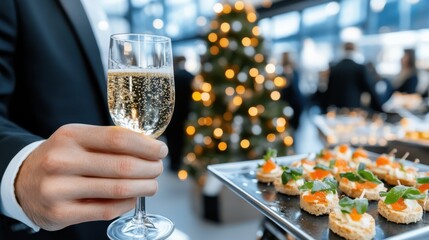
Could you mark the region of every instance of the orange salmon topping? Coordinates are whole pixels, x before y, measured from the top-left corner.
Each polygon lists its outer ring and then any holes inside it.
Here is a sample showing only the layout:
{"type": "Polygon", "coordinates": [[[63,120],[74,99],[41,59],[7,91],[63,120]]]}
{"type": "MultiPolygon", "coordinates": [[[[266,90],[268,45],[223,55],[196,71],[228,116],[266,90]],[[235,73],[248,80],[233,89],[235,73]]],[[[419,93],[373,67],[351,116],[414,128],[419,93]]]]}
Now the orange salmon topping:
{"type": "Polygon", "coordinates": [[[426,184],[422,184],[422,185],[418,187],[418,190],[422,193],[429,189],[429,183],[424,183],[426,184]]]}
{"type": "Polygon", "coordinates": [[[383,156],[378,157],[376,161],[376,165],[380,166],[381,165],[385,165],[390,164],[390,161],[386,156],[382,155],[383,156]]]}
{"type": "Polygon", "coordinates": [[[341,177],[341,182],[345,183],[346,184],[350,183],[349,182],[349,180],[347,178],[343,177],[342,179],[341,177]]]}
{"type": "Polygon", "coordinates": [[[323,153],[322,158],[325,160],[330,160],[334,158],[335,157],[333,153],[332,152],[328,150],[324,150],[323,153]]]}
{"type": "Polygon", "coordinates": [[[364,158],[368,158],[367,152],[365,150],[358,148],[360,149],[358,149],[353,153],[352,158],[356,158],[360,157],[364,158]]]}
{"type": "Polygon", "coordinates": [[[317,192],[316,192],[313,194],[310,193],[310,194],[304,196],[303,199],[305,202],[312,203],[327,203],[326,194],[325,192],[321,191],[317,192]]]}
{"type": "Polygon", "coordinates": [[[268,173],[275,169],[276,168],[276,164],[270,159],[269,160],[268,159],[262,167],[263,172],[268,173]]]}
{"type": "Polygon", "coordinates": [[[378,184],[371,182],[367,181],[369,182],[360,183],[356,182],[356,188],[360,190],[367,189],[372,189],[377,187],[378,185],[378,184]]]}
{"type": "Polygon", "coordinates": [[[360,221],[361,217],[362,219],[362,214],[359,214],[356,209],[357,208],[353,208],[350,214],[351,219],[354,221],[360,221]]]}
{"type": "Polygon", "coordinates": [[[400,211],[401,211],[407,208],[407,206],[404,202],[404,199],[402,198],[401,197],[398,201],[392,204],[391,205],[393,210],[400,211]]]}
{"type": "Polygon", "coordinates": [[[339,147],[339,152],[343,153],[343,154],[347,152],[348,150],[348,146],[345,144],[341,144],[339,147]]]}
{"type": "Polygon", "coordinates": [[[341,159],[339,159],[335,161],[335,167],[341,168],[345,168],[348,167],[347,162],[348,161],[341,159]]]}
{"type": "Polygon", "coordinates": [[[321,180],[328,176],[330,173],[329,171],[321,169],[315,169],[314,172],[309,173],[310,178],[313,180],[321,180]]]}

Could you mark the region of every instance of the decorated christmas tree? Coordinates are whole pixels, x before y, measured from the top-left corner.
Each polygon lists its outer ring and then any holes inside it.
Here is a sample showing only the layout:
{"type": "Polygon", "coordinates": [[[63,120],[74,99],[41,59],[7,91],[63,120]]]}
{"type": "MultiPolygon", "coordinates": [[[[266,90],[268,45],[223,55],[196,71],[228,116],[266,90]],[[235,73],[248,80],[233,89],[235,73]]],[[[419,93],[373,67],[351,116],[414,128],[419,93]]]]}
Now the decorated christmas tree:
{"type": "Polygon", "coordinates": [[[286,85],[286,79],[275,75],[276,65],[267,62],[267,58],[264,54],[263,43],[259,28],[256,23],[257,17],[253,8],[240,1],[234,1],[230,3],[218,3],[213,7],[218,16],[211,22],[211,29],[206,38],[208,49],[207,53],[203,58],[201,74],[196,77],[194,84],[192,110],[186,127],[187,141],[185,152],[185,168],[189,175],[198,180],[203,180],[207,165],[212,164],[262,158],[265,151],[270,147],[276,149],[280,155],[285,155],[287,150],[293,143],[293,139],[289,133],[288,120],[284,113],[287,105],[281,100],[280,89],[286,85]]]}

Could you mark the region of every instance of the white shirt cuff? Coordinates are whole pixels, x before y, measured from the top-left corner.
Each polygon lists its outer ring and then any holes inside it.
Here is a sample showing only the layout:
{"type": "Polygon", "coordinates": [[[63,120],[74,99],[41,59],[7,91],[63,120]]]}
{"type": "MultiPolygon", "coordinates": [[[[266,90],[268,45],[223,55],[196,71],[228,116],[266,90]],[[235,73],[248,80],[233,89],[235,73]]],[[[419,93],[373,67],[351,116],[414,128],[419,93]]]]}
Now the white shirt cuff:
{"type": "Polygon", "coordinates": [[[22,164],[29,154],[42,143],[45,141],[41,140],[32,143],[20,150],[10,162],[4,173],[1,183],[0,209],[3,214],[9,217],[17,220],[23,223],[29,227],[36,232],[40,230],[40,227],[33,223],[24,212],[23,210],[17,201],[15,195],[15,190],[14,185],[17,174],[22,164]]]}

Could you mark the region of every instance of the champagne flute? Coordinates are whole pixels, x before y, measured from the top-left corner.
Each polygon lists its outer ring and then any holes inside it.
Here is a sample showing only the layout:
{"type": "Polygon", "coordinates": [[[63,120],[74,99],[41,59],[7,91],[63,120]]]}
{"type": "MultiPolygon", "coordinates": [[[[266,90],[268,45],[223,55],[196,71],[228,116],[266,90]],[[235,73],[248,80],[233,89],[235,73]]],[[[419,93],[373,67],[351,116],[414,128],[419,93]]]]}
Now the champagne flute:
{"type": "MultiPolygon", "coordinates": [[[[116,34],[111,36],[110,41],[108,68],[108,103],[110,114],[115,125],[121,126],[154,138],[158,137],[163,133],[170,121],[173,112],[175,98],[171,40],[167,37],[143,34],[116,34]]],[[[120,218],[109,225],[107,233],[111,239],[165,239],[174,231],[174,225],[170,220],[160,215],[146,214],[145,209],[145,198],[140,196],[137,200],[134,216],[120,218]]]]}

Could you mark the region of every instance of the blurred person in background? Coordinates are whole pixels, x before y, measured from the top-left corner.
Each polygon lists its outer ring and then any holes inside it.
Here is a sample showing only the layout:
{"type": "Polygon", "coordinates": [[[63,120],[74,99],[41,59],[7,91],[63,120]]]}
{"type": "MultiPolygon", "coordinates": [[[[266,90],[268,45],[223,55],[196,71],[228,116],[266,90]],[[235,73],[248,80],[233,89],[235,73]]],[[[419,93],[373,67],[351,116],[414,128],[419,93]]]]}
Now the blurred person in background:
{"type": "Polygon", "coordinates": [[[403,55],[401,59],[401,69],[398,75],[392,81],[393,91],[404,93],[416,93],[416,90],[418,82],[418,78],[416,66],[415,49],[404,49],[403,55]]]}
{"type": "Polygon", "coordinates": [[[176,101],[172,119],[165,132],[165,135],[167,139],[167,144],[169,149],[170,165],[169,167],[171,171],[176,172],[181,168],[183,160],[183,150],[185,139],[185,123],[190,111],[190,103],[192,99],[191,95],[192,93],[192,89],[191,84],[195,76],[185,69],[186,58],[182,56],[176,56],[174,59],[174,75],[175,81],[176,101]]]}
{"type": "Polygon", "coordinates": [[[290,120],[291,126],[296,130],[299,126],[299,119],[304,108],[305,104],[305,100],[301,92],[299,87],[299,83],[300,79],[299,74],[294,65],[290,55],[288,52],[282,53],[282,71],[281,76],[286,77],[286,86],[281,90],[281,94],[282,100],[286,101],[293,110],[293,115],[290,120]]]}
{"type": "Polygon", "coordinates": [[[374,88],[374,82],[369,75],[366,66],[360,63],[361,61],[360,57],[357,53],[355,43],[348,42],[343,44],[343,58],[337,63],[332,65],[329,71],[328,87],[326,91],[323,95],[325,103],[325,112],[328,107],[333,106],[340,108],[363,108],[368,107],[363,103],[369,104],[370,101],[374,102],[372,110],[381,111],[381,102],[374,88]],[[367,101],[363,101],[363,96],[370,96],[371,100],[367,101]]]}
{"type": "Polygon", "coordinates": [[[27,240],[94,240],[107,239],[106,231],[110,220],[132,209],[138,196],[151,196],[157,191],[157,178],[163,170],[161,159],[167,155],[168,149],[164,143],[120,127],[114,127],[107,108],[107,87],[103,61],[107,61],[107,48],[102,49],[103,43],[109,41],[109,34],[97,26],[102,21],[108,22],[99,13],[104,12],[95,0],[47,0],[41,1],[23,0],[0,0],[0,167],[1,181],[0,204],[0,239],[27,240]]]}

